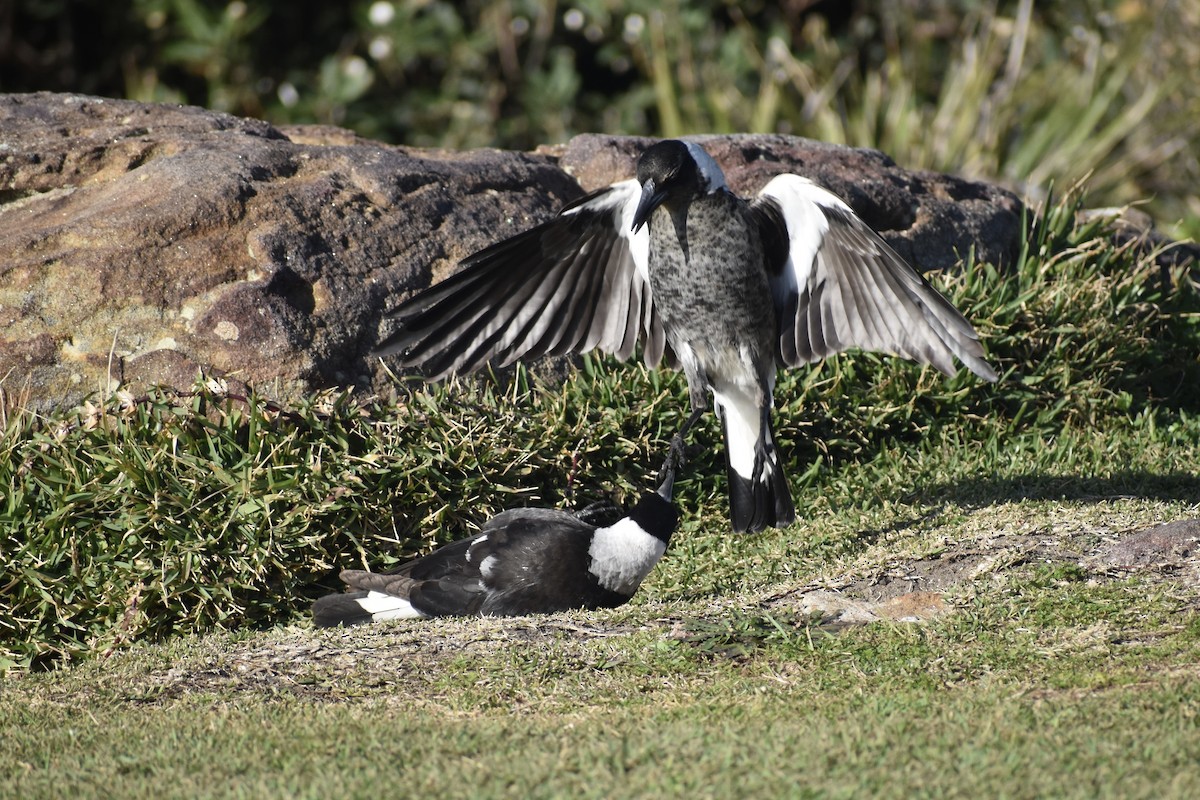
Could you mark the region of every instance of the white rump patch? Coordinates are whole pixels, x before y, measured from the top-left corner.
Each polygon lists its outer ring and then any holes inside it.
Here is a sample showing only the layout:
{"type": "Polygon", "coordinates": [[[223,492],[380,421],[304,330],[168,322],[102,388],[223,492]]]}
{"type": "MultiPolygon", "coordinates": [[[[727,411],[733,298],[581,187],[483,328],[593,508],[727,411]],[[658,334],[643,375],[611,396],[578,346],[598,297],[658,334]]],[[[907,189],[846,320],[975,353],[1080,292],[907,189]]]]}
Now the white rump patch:
{"type": "Polygon", "coordinates": [[[370,591],[366,597],[356,599],[357,603],[368,613],[372,614],[372,620],[376,622],[397,619],[409,619],[426,618],[425,614],[414,608],[408,600],[381,592],[370,591]]]}
{"type": "MultiPolygon", "coordinates": [[[[730,465],[737,474],[747,480],[752,479],[756,455],[756,448],[761,428],[761,414],[756,402],[750,394],[744,391],[718,392],[714,389],[713,393],[715,405],[723,411],[723,421],[726,431],[727,450],[730,465]]],[[[770,477],[770,465],[760,476],[764,482],[770,477]]],[[[767,444],[772,444],[769,432],[766,432],[767,444]]],[[[773,391],[774,382],[772,378],[770,389],[773,391]]]]}
{"type": "Polygon", "coordinates": [[[602,587],[626,595],[632,595],[662,556],[666,548],[666,543],[642,529],[632,518],[625,517],[609,527],[596,529],[589,551],[592,562],[589,571],[596,576],[602,587]]]}

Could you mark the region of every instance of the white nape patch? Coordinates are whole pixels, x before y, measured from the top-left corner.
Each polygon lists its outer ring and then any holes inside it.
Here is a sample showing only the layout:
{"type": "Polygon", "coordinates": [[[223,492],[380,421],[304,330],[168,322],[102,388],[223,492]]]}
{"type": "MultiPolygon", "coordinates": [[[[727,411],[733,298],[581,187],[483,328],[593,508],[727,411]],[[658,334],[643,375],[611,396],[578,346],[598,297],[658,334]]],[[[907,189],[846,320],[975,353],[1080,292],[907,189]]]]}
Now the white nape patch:
{"type": "Polygon", "coordinates": [[[610,527],[596,529],[589,551],[592,562],[589,569],[602,587],[623,594],[632,595],[665,552],[666,544],[640,527],[632,518],[624,517],[610,527]]]}
{"type": "Polygon", "coordinates": [[[633,219],[640,200],[642,188],[635,178],[611,184],[610,191],[595,199],[564,211],[562,215],[573,215],[585,209],[592,213],[610,213],[617,234],[627,243],[631,257],[640,276],[648,283],[648,269],[650,236],[648,226],[644,226],[636,233],[632,232],[633,219]]]}
{"type": "Polygon", "coordinates": [[[479,570],[482,577],[486,579],[490,579],[494,576],[495,567],[498,561],[497,557],[494,555],[489,555],[482,560],[479,566],[479,570]]]}
{"type": "MultiPolygon", "coordinates": [[[[761,414],[756,402],[748,392],[738,390],[717,392],[714,388],[713,393],[715,405],[722,411],[726,433],[727,449],[730,466],[739,475],[747,480],[752,479],[756,455],[756,449],[761,427],[761,414]]],[[[762,479],[765,483],[770,473],[770,469],[764,469],[762,479]]],[[[766,432],[767,444],[771,444],[769,432],[766,432]]]]}
{"type": "Polygon", "coordinates": [[[467,550],[464,556],[465,561],[469,563],[472,561],[472,551],[478,546],[488,540],[488,534],[483,534],[472,541],[467,550]]]}
{"type": "Polygon", "coordinates": [[[712,193],[727,188],[723,172],[714,159],[699,145],[694,142],[684,140],[683,142],[695,162],[706,185],[707,193],[712,193]]]}
{"type": "Polygon", "coordinates": [[[837,196],[807,179],[793,174],[781,174],[772,179],[760,192],[759,196],[773,199],[780,208],[788,232],[789,242],[789,262],[780,279],[788,283],[788,289],[794,293],[802,292],[813,271],[816,257],[829,229],[829,221],[822,209],[833,208],[855,217],[853,210],[837,196]]]}
{"type": "Polygon", "coordinates": [[[366,597],[356,599],[357,603],[368,613],[372,614],[372,620],[376,622],[397,619],[411,619],[426,618],[425,614],[414,608],[408,600],[381,592],[370,591],[366,597]]]}

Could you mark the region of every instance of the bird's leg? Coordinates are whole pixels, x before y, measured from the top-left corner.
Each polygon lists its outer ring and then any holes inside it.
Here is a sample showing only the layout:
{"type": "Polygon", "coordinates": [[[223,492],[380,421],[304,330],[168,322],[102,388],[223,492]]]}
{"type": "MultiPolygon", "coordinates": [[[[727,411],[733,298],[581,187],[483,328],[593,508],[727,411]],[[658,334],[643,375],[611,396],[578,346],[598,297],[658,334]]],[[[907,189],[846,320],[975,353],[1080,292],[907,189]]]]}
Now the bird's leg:
{"type": "Polygon", "coordinates": [[[707,409],[708,388],[708,378],[702,373],[694,372],[685,367],[685,374],[688,382],[691,413],[677,433],[672,438],[668,455],[659,474],[660,482],[668,473],[686,462],[685,446],[686,447],[685,437],[707,409]]]}
{"type": "Polygon", "coordinates": [[[769,440],[770,406],[765,405],[761,408],[760,427],[761,432],[755,447],[755,457],[752,474],[752,481],[757,482],[763,481],[770,448],[774,445],[769,440]]]}
{"type": "Polygon", "coordinates": [[[682,452],[685,443],[684,440],[687,434],[700,418],[707,409],[703,407],[695,407],[692,411],[682,427],[674,436],[672,440],[672,447],[677,448],[682,452]]]}
{"type": "Polygon", "coordinates": [[[664,477],[669,470],[673,470],[678,466],[686,463],[686,457],[685,450],[686,446],[685,437],[688,432],[696,423],[706,410],[704,406],[698,406],[693,404],[691,413],[679,431],[672,437],[667,458],[660,472],[660,479],[664,477]]]}
{"type": "Polygon", "coordinates": [[[700,402],[696,402],[696,397],[691,397],[691,414],[688,415],[688,419],[684,420],[683,426],[671,439],[671,450],[678,459],[680,464],[684,464],[684,449],[685,443],[684,438],[692,428],[700,419],[708,409],[708,404],[705,397],[701,394],[700,402]]]}

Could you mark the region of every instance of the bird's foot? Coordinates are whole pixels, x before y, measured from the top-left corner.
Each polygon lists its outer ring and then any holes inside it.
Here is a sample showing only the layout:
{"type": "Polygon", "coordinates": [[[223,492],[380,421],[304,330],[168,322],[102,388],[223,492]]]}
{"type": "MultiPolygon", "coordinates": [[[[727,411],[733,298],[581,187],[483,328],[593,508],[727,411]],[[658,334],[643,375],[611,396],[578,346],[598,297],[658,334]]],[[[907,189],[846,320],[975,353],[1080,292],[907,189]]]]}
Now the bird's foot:
{"type": "Polygon", "coordinates": [[[672,473],[680,466],[686,463],[686,450],[684,441],[681,434],[676,434],[672,439],[669,448],[668,454],[658,474],[658,481],[664,481],[667,475],[672,473]]]}

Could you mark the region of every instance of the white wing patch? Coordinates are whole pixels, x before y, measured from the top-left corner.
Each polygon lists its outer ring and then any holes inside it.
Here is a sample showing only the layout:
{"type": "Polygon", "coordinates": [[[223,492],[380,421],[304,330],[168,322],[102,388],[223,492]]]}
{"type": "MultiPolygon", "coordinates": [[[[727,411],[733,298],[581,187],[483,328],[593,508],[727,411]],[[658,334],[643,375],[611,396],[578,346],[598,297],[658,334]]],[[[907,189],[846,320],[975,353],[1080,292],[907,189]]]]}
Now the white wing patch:
{"type": "Polygon", "coordinates": [[[626,243],[639,275],[648,285],[649,281],[648,266],[650,237],[648,227],[644,226],[636,233],[632,232],[633,220],[641,195],[641,187],[637,180],[631,179],[611,185],[611,191],[598,198],[562,212],[564,216],[575,214],[584,209],[594,213],[601,212],[611,214],[616,232],[626,243]]]}
{"type": "Polygon", "coordinates": [[[589,552],[592,561],[590,569],[602,587],[626,595],[632,595],[662,556],[666,548],[666,543],[647,532],[628,516],[609,527],[596,529],[589,552]]]}
{"type": "Polygon", "coordinates": [[[473,554],[474,549],[488,540],[488,534],[483,534],[473,540],[467,550],[464,556],[465,561],[469,563],[472,562],[473,554]]]}
{"type": "Polygon", "coordinates": [[[822,207],[834,208],[849,214],[854,212],[840,198],[809,180],[793,174],[781,174],[772,179],[760,192],[760,196],[773,198],[781,210],[790,240],[788,261],[783,277],[791,284],[787,287],[794,295],[802,292],[814,269],[815,260],[829,229],[829,222],[822,207]]]}
{"type": "Polygon", "coordinates": [[[952,304],[921,276],[837,196],[802,177],[786,174],[771,179],[759,196],[776,207],[788,231],[788,259],[781,272],[770,277],[776,306],[782,314],[780,348],[784,361],[794,366],[853,348],[889,353],[931,365],[948,375],[956,373],[955,357],[984,380],[996,381],[996,373],[983,358],[983,348],[973,327],[952,304]]]}

